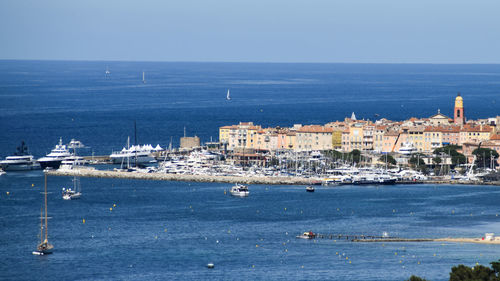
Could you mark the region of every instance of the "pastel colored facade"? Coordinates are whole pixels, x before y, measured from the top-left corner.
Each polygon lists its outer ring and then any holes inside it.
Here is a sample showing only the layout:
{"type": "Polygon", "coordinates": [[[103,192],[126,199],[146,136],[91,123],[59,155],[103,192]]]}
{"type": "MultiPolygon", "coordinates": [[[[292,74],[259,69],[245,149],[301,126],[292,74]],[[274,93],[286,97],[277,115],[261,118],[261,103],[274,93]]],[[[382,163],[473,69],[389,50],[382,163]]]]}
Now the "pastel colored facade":
{"type": "Polygon", "coordinates": [[[460,93],[458,93],[456,99],[455,98],[454,117],[454,123],[457,125],[462,125],[466,123],[465,115],[464,110],[463,99],[460,95],[460,93]]]}
{"type": "Polygon", "coordinates": [[[227,149],[233,150],[236,148],[255,148],[255,144],[257,139],[257,131],[261,129],[261,126],[256,126],[251,122],[241,122],[237,125],[219,127],[219,141],[224,144],[227,145],[227,149]]]}
{"type": "Polygon", "coordinates": [[[383,141],[382,152],[387,153],[397,151],[396,149],[396,145],[398,141],[399,133],[400,132],[393,131],[389,131],[385,133],[383,137],[383,141]]]}
{"type": "Polygon", "coordinates": [[[438,109],[438,113],[430,117],[429,118],[429,122],[431,126],[441,126],[450,125],[453,120],[451,119],[447,116],[439,112],[441,111],[439,110],[438,109]]]}
{"type": "Polygon", "coordinates": [[[473,142],[485,141],[489,140],[491,135],[493,131],[493,128],[487,125],[483,126],[483,125],[478,126],[466,125],[461,128],[460,135],[460,144],[473,142]]]}
{"type": "Polygon", "coordinates": [[[296,131],[296,145],[295,150],[298,151],[332,150],[332,137],[333,129],[328,127],[317,125],[307,125],[303,126],[296,131]]]}

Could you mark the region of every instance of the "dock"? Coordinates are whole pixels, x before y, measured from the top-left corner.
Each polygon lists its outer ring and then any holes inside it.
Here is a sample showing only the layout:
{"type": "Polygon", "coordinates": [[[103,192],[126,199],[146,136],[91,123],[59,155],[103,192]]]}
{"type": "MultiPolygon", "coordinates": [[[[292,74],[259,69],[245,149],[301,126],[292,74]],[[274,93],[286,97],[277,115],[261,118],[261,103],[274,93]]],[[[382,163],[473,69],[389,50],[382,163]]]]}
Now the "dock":
{"type": "Polygon", "coordinates": [[[477,238],[454,238],[450,237],[442,238],[407,238],[384,236],[379,236],[359,234],[330,234],[314,233],[314,239],[346,240],[350,242],[371,243],[391,243],[398,242],[402,243],[419,242],[440,242],[463,243],[492,244],[496,244],[500,245],[500,237],[495,237],[491,239],[477,238]]]}
{"type": "Polygon", "coordinates": [[[54,176],[70,176],[102,178],[112,178],[131,179],[146,180],[169,181],[207,182],[230,183],[253,184],[280,185],[309,185],[321,183],[316,179],[295,177],[254,177],[232,176],[195,175],[187,174],[148,173],[130,172],[104,170],[100,170],[83,168],[81,169],[62,169],[46,171],[47,175],[54,176]]]}

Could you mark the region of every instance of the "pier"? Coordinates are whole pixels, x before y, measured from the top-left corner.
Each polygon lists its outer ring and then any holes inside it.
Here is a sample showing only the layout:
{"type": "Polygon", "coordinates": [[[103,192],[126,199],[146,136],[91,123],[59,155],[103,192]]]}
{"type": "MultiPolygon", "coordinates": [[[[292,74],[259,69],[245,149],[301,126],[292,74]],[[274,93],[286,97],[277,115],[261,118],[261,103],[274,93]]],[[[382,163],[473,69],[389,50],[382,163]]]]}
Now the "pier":
{"type": "Polygon", "coordinates": [[[315,233],[313,239],[321,239],[340,240],[344,240],[352,242],[373,243],[383,243],[400,242],[404,243],[413,242],[440,242],[463,243],[493,244],[500,244],[500,237],[495,237],[491,239],[477,238],[453,238],[449,237],[445,238],[407,238],[384,236],[380,236],[357,234],[327,234],[315,233]]]}
{"type": "Polygon", "coordinates": [[[232,183],[251,184],[284,185],[304,185],[319,184],[320,182],[314,179],[309,178],[291,177],[271,177],[267,176],[257,177],[233,176],[196,175],[186,174],[149,173],[133,172],[88,169],[82,168],[84,169],[62,169],[46,171],[47,175],[54,176],[75,176],[84,177],[107,178],[137,179],[142,180],[175,181],[206,182],[232,183]]]}

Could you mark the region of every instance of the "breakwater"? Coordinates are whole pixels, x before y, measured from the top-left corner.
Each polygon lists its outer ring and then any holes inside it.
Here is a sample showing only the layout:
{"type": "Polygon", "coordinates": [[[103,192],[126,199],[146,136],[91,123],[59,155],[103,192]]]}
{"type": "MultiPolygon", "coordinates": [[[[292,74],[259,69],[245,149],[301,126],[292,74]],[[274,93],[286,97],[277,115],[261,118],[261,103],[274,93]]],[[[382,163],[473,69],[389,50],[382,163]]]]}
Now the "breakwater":
{"type": "Polygon", "coordinates": [[[180,174],[154,173],[125,172],[121,171],[98,170],[91,169],[59,169],[45,172],[51,176],[75,176],[84,177],[107,178],[116,178],[131,179],[150,180],[173,181],[211,182],[230,183],[255,184],[280,185],[305,185],[318,184],[320,181],[311,178],[289,177],[263,177],[227,176],[200,175],[180,174]]]}

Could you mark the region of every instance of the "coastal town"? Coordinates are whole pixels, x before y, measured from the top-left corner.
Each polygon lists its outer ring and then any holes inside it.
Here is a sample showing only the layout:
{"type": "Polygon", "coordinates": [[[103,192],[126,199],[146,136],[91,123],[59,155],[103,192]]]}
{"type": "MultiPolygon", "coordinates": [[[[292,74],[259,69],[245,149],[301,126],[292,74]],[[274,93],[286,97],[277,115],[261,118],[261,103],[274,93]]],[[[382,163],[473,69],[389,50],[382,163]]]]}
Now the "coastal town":
{"type": "Polygon", "coordinates": [[[412,118],[402,121],[393,121],[383,118],[375,121],[367,120],[358,120],[354,113],[343,121],[336,121],[321,125],[305,125],[297,124],[289,128],[278,127],[270,128],[264,128],[251,122],[241,122],[236,125],[224,126],[219,129],[220,141],[226,149],[232,152],[231,157],[238,163],[261,163],[266,161],[265,153],[269,151],[279,153],[287,152],[302,153],[310,153],[316,151],[337,151],[336,156],[341,157],[356,150],[364,156],[362,161],[355,161],[371,165],[384,164],[385,155],[392,155],[398,165],[409,165],[412,155],[418,156],[417,164],[422,163],[428,166],[452,165],[464,168],[473,164],[481,156],[480,167],[493,169],[499,165],[498,153],[500,153],[500,116],[483,119],[471,120],[466,119],[463,97],[459,93],[455,99],[454,106],[453,118],[448,117],[438,109],[436,114],[427,118],[412,118]],[[465,155],[461,160],[454,159],[449,150],[465,155]],[[484,153],[488,152],[488,155],[477,155],[473,153],[479,149],[484,153]],[[435,152],[441,149],[440,153],[436,156],[435,152]]]}
{"type": "Polygon", "coordinates": [[[163,149],[160,145],[130,145],[130,138],[126,147],[104,156],[81,156],[75,151],[86,146],[74,139],[67,146],[60,140],[50,154],[37,160],[28,154],[23,142],[15,156],[10,156],[0,162],[4,170],[42,169],[50,175],[65,176],[99,177],[178,181],[220,182],[254,184],[308,185],[375,184],[442,183],[487,184],[497,185],[500,181],[499,173],[500,133],[500,116],[476,120],[466,120],[463,97],[459,93],[454,102],[453,119],[438,110],[436,114],[427,118],[412,118],[402,121],[392,121],[384,118],[374,121],[357,119],[354,113],[343,121],[336,121],[321,125],[304,125],[296,124],[289,128],[283,127],[264,128],[251,122],[241,122],[236,125],[219,127],[219,140],[202,144],[198,136],[190,137],[185,135],[180,140],[180,147],[163,149]]]}

